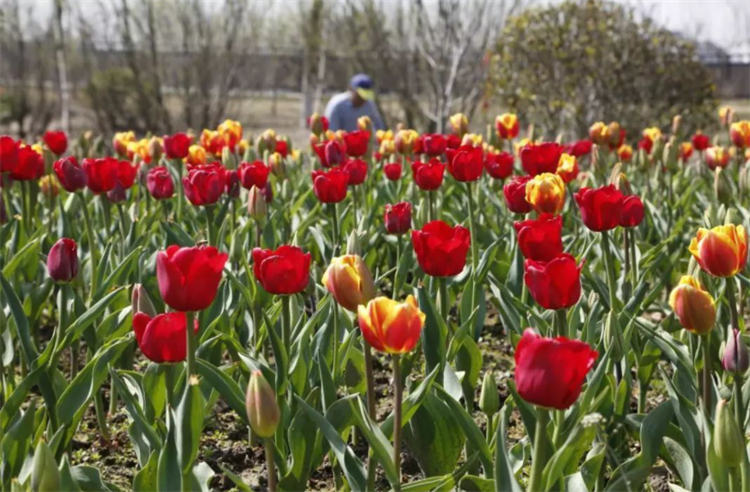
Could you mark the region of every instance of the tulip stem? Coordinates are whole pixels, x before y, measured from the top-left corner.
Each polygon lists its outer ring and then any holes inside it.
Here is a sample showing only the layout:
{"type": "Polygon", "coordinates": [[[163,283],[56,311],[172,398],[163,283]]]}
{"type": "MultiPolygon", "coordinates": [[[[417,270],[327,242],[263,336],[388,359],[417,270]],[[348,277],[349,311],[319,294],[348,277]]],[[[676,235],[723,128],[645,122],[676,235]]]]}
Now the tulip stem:
{"type": "Polygon", "coordinates": [[[608,284],[609,296],[610,310],[615,311],[617,290],[614,266],[614,259],[612,258],[610,244],[609,236],[607,231],[602,231],[601,234],[604,263],[607,276],[608,284]]]}
{"type": "Polygon", "coordinates": [[[398,283],[398,271],[401,259],[402,251],[402,247],[401,234],[396,235],[396,260],[394,272],[393,287],[393,291],[392,296],[394,300],[398,298],[400,287],[398,283]]]}
{"type": "MultiPolygon", "coordinates": [[[[372,363],[372,353],[370,345],[363,337],[362,342],[365,364],[365,369],[367,389],[366,390],[368,414],[374,423],[376,416],[375,387],[372,363]]],[[[367,478],[367,491],[375,491],[376,468],[377,463],[373,458],[372,449],[368,455],[367,478]]]]}
{"type": "Polygon", "coordinates": [[[178,159],[173,160],[173,164],[177,171],[178,177],[178,182],[177,186],[178,190],[177,203],[176,220],[178,223],[181,219],[183,206],[184,196],[183,173],[183,163],[178,159]]]}
{"type": "Polygon", "coordinates": [[[736,288],[733,277],[727,277],[726,280],[725,292],[729,306],[731,328],[736,330],[741,331],[739,325],[738,318],[739,318],[737,309],[736,294],[736,288]]]}
{"type": "Polygon", "coordinates": [[[290,311],[290,306],[291,296],[287,295],[283,295],[281,298],[281,315],[282,335],[282,339],[287,351],[291,354],[291,334],[290,311]]]}
{"type": "Polygon", "coordinates": [[[274,446],[272,438],[264,438],[264,444],[267,466],[268,492],[277,492],[277,479],[276,474],[275,461],[273,449],[274,446]]]}
{"type": "Polygon", "coordinates": [[[89,303],[90,305],[97,290],[97,276],[98,254],[96,242],[91,224],[91,220],[85,199],[82,192],[76,194],[80,202],[83,214],[84,224],[89,245],[89,254],[90,258],[91,274],[89,296],[89,303]]]}
{"type": "Polygon", "coordinates": [[[197,339],[194,328],[194,313],[190,311],[186,313],[186,346],[187,350],[186,359],[186,369],[187,367],[186,381],[188,381],[191,375],[195,374],[196,362],[197,339]]]}
{"type": "Polygon", "coordinates": [[[337,207],[336,203],[331,203],[332,223],[333,230],[332,247],[332,258],[335,258],[337,253],[340,238],[339,225],[338,220],[337,207]]]}
{"type": "Polygon", "coordinates": [[[556,330],[556,335],[560,337],[568,337],[567,328],[567,320],[566,313],[565,309],[559,309],[555,310],[556,330]]]}
{"type": "Polygon", "coordinates": [[[332,346],[333,350],[332,357],[332,365],[331,369],[334,385],[337,385],[337,377],[339,362],[338,358],[339,342],[339,331],[338,308],[337,302],[333,299],[331,310],[333,329],[333,335],[332,346]]]}
{"type": "MultiPolygon", "coordinates": [[[[470,242],[472,262],[472,279],[470,296],[472,311],[477,305],[477,301],[476,297],[477,291],[478,271],[477,273],[479,259],[478,244],[476,238],[476,234],[474,202],[472,194],[473,189],[471,182],[467,182],[467,194],[469,209],[470,242]]],[[[475,318],[477,310],[470,317],[470,326],[475,327],[477,324],[475,318]]],[[[470,330],[472,335],[476,336],[476,328],[470,330]]]]}
{"type": "Polygon", "coordinates": [[[448,325],[448,319],[450,308],[448,296],[447,283],[447,279],[444,277],[438,277],[436,278],[438,285],[439,293],[439,297],[440,315],[446,322],[448,325]]]}
{"type": "Polygon", "coordinates": [[[126,244],[125,219],[125,215],[123,209],[122,204],[118,202],[117,206],[119,218],[119,230],[121,238],[120,251],[121,260],[125,258],[126,244]]]}
{"type": "Polygon", "coordinates": [[[205,208],[207,227],[207,241],[210,246],[216,246],[215,242],[214,233],[213,209],[211,205],[203,207],[205,208]]]}
{"type": "MultiPolygon", "coordinates": [[[[734,375],[733,390],[733,394],[735,417],[742,431],[744,432],[745,426],[745,416],[743,408],[742,393],[742,375],[738,373],[734,375]]],[[[742,449],[743,456],[740,465],[740,479],[741,485],[740,490],[747,490],[748,485],[748,475],[750,463],[748,463],[748,457],[746,449],[742,449]]]]}
{"type": "Polygon", "coordinates": [[[428,200],[428,222],[431,221],[436,220],[434,212],[434,191],[429,191],[427,192],[428,200]]]}
{"type": "Polygon", "coordinates": [[[548,410],[537,407],[537,417],[536,421],[532,463],[531,464],[531,472],[528,484],[528,492],[539,492],[543,490],[542,481],[542,473],[546,464],[546,457],[547,453],[546,448],[546,429],[549,418],[548,410]]]}
{"type": "Polygon", "coordinates": [[[711,394],[712,393],[711,389],[712,383],[711,384],[710,351],[710,330],[709,333],[703,336],[704,345],[703,346],[703,371],[702,392],[702,396],[706,412],[710,415],[712,409],[711,394]]]}
{"type": "Polygon", "coordinates": [[[399,492],[401,489],[401,444],[402,422],[402,384],[401,379],[400,354],[392,354],[393,367],[394,401],[394,418],[393,441],[393,459],[396,472],[397,482],[394,486],[394,491],[399,492]]]}

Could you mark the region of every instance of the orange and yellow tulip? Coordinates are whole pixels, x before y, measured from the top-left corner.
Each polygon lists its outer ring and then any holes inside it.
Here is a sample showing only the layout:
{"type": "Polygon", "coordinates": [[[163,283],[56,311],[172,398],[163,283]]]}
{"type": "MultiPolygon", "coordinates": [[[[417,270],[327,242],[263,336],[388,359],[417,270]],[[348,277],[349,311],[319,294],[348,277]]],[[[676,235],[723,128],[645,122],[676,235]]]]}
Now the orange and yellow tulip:
{"type": "Polygon", "coordinates": [[[708,292],[704,290],[698,281],[694,277],[686,275],[682,277],[679,283],[672,291],[669,298],[669,304],[675,313],[683,327],[689,331],[698,335],[702,335],[710,331],[716,323],[716,311],[714,299],[708,292]]]}
{"type": "Polygon", "coordinates": [[[322,282],[340,306],[352,312],[357,312],[358,307],[367,303],[375,297],[375,284],[370,272],[362,258],[358,255],[345,255],[333,259],[323,276],[322,282]]]}
{"type": "Polygon", "coordinates": [[[379,297],[372,300],[365,306],[361,304],[358,309],[358,323],[365,339],[372,347],[381,352],[392,354],[401,354],[409,352],[417,345],[425,318],[425,314],[419,310],[415,299],[410,294],[404,302],[400,302],[384,297],[379,297]]]}
{"type": "Polygon", "coordinates": [[[703,270],[716,277],[731,277],[743,270],[747,260],[748,246],[748,236],[744,227],[729,224],[715,227],[709,230],[700,228],[690,244],[689,249],[703,270]]]}
{"type": "Polygon", "coordinates": [[[750,147],[750,121],[744,120],[734,123],[732,123],[730,129],[730,136],[732,141],[735,146],[742,149],[750,147]]]}
{"type": "Polygon", "coordinates": [[[527,183],[525,188],[526,196],[526,201],[539,213],[545,213],[556,214],[561,211],[565,203],[565,184],[563,180],[559,175],[550,173],[543,173],[536,176],[527,183]]]}

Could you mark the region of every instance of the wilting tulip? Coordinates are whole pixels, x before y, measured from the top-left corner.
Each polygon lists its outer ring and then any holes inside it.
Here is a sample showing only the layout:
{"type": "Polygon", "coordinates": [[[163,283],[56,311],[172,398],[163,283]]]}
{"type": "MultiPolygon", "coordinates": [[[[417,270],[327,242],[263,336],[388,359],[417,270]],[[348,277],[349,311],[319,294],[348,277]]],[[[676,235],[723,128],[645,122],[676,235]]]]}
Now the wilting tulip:
{"type": "Polygon", "coordinates": [[[10,172],[11,178],[18,181],[35,181],[41,178],[44,174],[45,169],[43,157],[29,146],[19,148],[17,156],[17,161],[14,167],[10,172]]]}
{"type": "Polygon", "coordinates": [[[314,134],[319,136],[323,134],[328,131],[329,125],[328,119],[324,116],[318,114],[318,113],[314,113],[307,119],[308,126],[313,133],[314,134]]]}
{"type": "Polygon", "coordinates": [[[547,262],[542,262],[526,259],[524,281],[531,295],[537,303],[546,309],[561,309],[571,307],[580,299],[581,291],[580,272],[583,264],[577,266],[575,258],[571,255],[564,253],[547,262]]]}
{"type": "Polygon", "coordinates": [[[265,198],[262,191],[256,187],[252,187],[248,195],[247,209],[250,217],[257,222],[263,220],[267,214],[267,207],[265,198]]]}
{"type": "Polygon", "coordinates": [[[174,194],[174,183],[171,175],[166,167],[160,166],[151,169],[147,175],[147,188],[152,197],[157,200],[170,199],[174,194]]]}
{"type": "Polygon", "coordinates": [[[163,141],[164,153],[168,159],[183,159],[188,157],[193,139],[193,137],[181,132],[172,135],[163,137],[163,141]]]}
{"type": "Polygon", "coordinates": [[[562,217],[549,214],[542,214],[537,220],[530,219],[514,223],[514,227],[517,233],[519,246],[524,257],[532,260],[544,262],[552,260],[563,252],[563,245],[561,236],[562,226],[562,217]]]}
{"type": "Polygon", "coordinates": [[[155,317],[157,314],[156,310],[146,290],[142,284],[134,284],[131,299],[131,313],[143,313],[151,317],[155,317]]]}
{"type": "Polygon", "coordinates": [[[590,154],[592,149],[593,144],[591,140],[584,139],[575,142],[569,145],[565,149],[565,153],[569,154],[575,157],[581,157],[590,154]]]}
{"type": "Polygon", "coordinates": [[[422,151],[429,156],[434,157],[438,157],[445,153],[447,146],[447,141],[444,135],[440,134],[424,134],[422,137],[422,151]]]}
{"type": "Polygon", "coordinates": [[[721,399],[718,403],[715,412],[715,418],[712,443],[716,454],[723,465],[730,468],[734,468],[741,465],[745,452],[745,433],[738,423],[731,407],[726,400],[721,399]]]}
{"type": "Polygon", "coordinates": [[[503,190],[506,206],[511,212],[519,214],[525,214],[531,211],[532,207],[526,199],[526,189],[527,183],[533,178],[530,176],[516,176],[504,185],[503,190]]]}
{"type": "Polygon", "coordinates": [[[454,134],[462,136],[468,132],[468,128],[469,124],[468,119],[463,113],[456,113],[449,118],[449,123],[454,134]]]}
{"type": "Polygon", "coordinates": [[[633,150],[632,146],[624,144],[617,149],[618,158],[624,162],[629,162],[631,159],[633,154],[633,150]]]}
{"type": "Polygon", "coordinates": [[[238,175],[243,188],[248,189],[248,190],[255,186],[261,189],[265,187],[271,169],[261,161],[257,160],[251,163],[244,162],[239,165],[238,170],[238,175]]]}
{"type": "Polygon", "coordinates": [[[361,157],[366,154],[369,146],[370,134],[368,131],[357,130],[353,132],[348,132],[343,136],[347,155],[351,157],[361,157]]]}
{"type": "Polygon", "coordinates": [[[750,357],[748,353],[748,349],[742,338],[741,332],[737,329],[732,330],[727,340],[722,359],[722,365],[725,371],[732,374],[741,375],[745,373],[750,365],[750,357]]]}
{"type": "Polygon", "coordinates": [[[227,119],[217,127],[217,131],[223,140],[226,146],[233,150],[242,138],[243,129],[241,124],[237,121],[227,119]]]}
{"type": "Polygon", "coordinates": [[[357,312],[358,306],[366,304],[375,297],[376,290],[373,278],[363,259],[358,255],[345,255],[333,259],[323,276],[322,283],[340,306],[352,312],[357,312]]]}
{"type": "Polygon", "coordinates": [[[589,129],[589,138],[595,143],[599,146],[602,147],[609,144],[611,136],[610,128],[603,122],[599,122],[593,123],[589,129]]]}
{"type": "Polygon", "coordinates": [[[710,141],[708,135],[703,134],[700,130],[693,135],[692,140],[693,147],[698,151],[701,152],[707,149],[710,145],[710,141]]]}
{"type": "Polygon", "coordinates": [[[62,131],[46,131],[43,137],[43,140],[47,147],[51,152],[57,156],[62,155],[66,151],[68,146],[68,142],[67,135],[62,131]]]}
{"type": "Polygon", "coordinates": [[[311,260],[310,254],[295,246],[284,245],[275,250],[266,250],[258,248],[253,249],[252,254],[254,275],[263,288],[269,293],[277,295],[289,295],[299,293],[307,287],[309,280],[309,272],[311,260]]]}
{"type": "Polygon", "coordinates": [[[522,148],[520,155],[522,165],[525,171],[532,176],[535,176],[542,173],[556,173],[560,159],[564,151],[564,147],[557,143],[551,142],[546,142],[539,144],[529,144],[522,148]]]}
{"type": "Polygon", "coordinates": [[[715,170],[717,167],[722,168],[727,167],[729,164],[730,155],[729,154],[724,147],[718,146],[709,147],[706,151],[706,164],[710,169],[715,170]]]}
{"type": "Polygon", "coordinates": [[[526,184],[526,200],[533,208],[539,214],[545,213],[556,214],[560,212],[564,206],[565,202],[565,185],[562,179],[557,174],[545,173],[537,175],[526,184]]]}
{"type": "Polygon", "coordinates": [[[750,121],[744,120],[734,123],[732,123],[730,129],[730,136],[733,143],[736,147],[742,149],[750,147],[750,121]]]}
{"type": "Polygon", "coordinates": [[[465,267],[467,253],[470,247],[470,234],[468,229],[459,225],[452,227],[439,219],[426,224],[419,230],[412,231],[412,241],[419,265],[426,274],[435,277],[443,277],[454,276],[460,273],[465,267]]]}
{"type": "Polygon", "coordinates": [[[182,182],[185,195],[192,204],[196,206],[207,206],[212,205],[218,201],[222,195],[225,189],[224,169],[219,165],[215,165],[201,166],[190,169],[187,176],[183,178],[182,182]]]}
{"type": "Polygon", "coordinates": [[[76,158],[71,156],[56,161],[53,165],[53,169],[60,183],[65,190],[72,193],[80,190],[86,187],[87,177],[85,172],[78,162],[76,158]]]}
{"type": "Polygon", "coordinates": [[[47,257],[47,270],[49,275],[55,282],[62,283],[67,283],[75,279],[78,273],[79,263],[77,255],[77,245],[74,240],[67,238],[61,238],[52,246],[47,257]]]}
{"type": "Polygon", "coordinates": [[[350,159],[343,165],[343,169],[348,175],[348,186],[356,186],[362,184],[366,179],[368,168],[367,163],[361,159],[350,159]]]}
{"type": "Polygon", "coordinates": [[[484,166],[490,176],[494,179],[504,180],[512,174],[515,160],[513,154],[506,152],[502,152],[496,153],[492,152],[488,152],[485,157],[484,166]]]}
{"type": "Polygon", "coordinates": [[[319,200],[324,203],[337,203],[343,201],[346,196],[349,175],[343,168],[333,168],[328,171],[316,170],[312,172],[313,185],[314,193],[319,200]]]}
{"type": "Polygon", "coordinates": [[[556,173],[566,184],[577,178],[579,171],[578,163],[576,157],[566,153],[563,153],[560,158],[556,172],[556,173]]]}
{"type": "Polygon", "coordinates": [[[252,371],[246,394],[246,408],[248,420],[253,431],[256,435],[262,438],[271,438],[275,433],[281,418],[280,412],[275,393],[261,371],[256,369],[252,371]]]}
{"type": "Polygon", "coordinates": [[[641,197],[634,195],[624,197],[622,204],[622,210],[619,222],[619,225],[623,227],[636,227],[641,223],[644,217],[644,206],[640,198],[641,197]]]}
{"type": "MultiPolygon", "coordinates": [[[[133,315],[133,328],[137,343],[143,354],[150,360],[157,363],[175,363],[182,362],[186,357],[186,339],[187,317],[184,312],[176,312],[161,314],[152,317],[143,312],[138,312],[133,315]]],[[[197,319],[194,319],[194,332],[198,333],[199,324],[197,319]]]]}
{"type": "Polygon", "coordinates": [[[120,156],[127,156],[128,152],[128,146],[130,143],[135,141],[135,134],[131,131],[126,132],[119,132],[114,135],[113,140],[113,147],[116,153],[120,156]]]}
{"type": "Polygon", "coordinates": [[[505,113],[496,117],[495,121],[496,133],[500,139],[513,139],[517,137],[519,132],[519,124],[517,116],[515,114],[505,113]]]}
{"type": "Polygon", "coordinates": [[[401,177],[402,171],[402,166],[398,161],[393,163],[389,163],[384,165],[383,170],[385,175],[389,180],[393,181],[397,181],[401,177]]]}
{"type": "Polygon", "coordinates": [[[447,149],[446,154],[448,158],[448,172],[458,181],[465,182],[469,182],[478,180],[482,174],[484,161],[484,154],[482,148],[469,145],[463,145],[456,149],[447,149]]]}
{"type": "Polygon", "coordinates": [[[185,160],[187,164],[195,166],[200,165],[204,165],[207,161],[206,149],[199,145],[191,145],[189,148],[188,154],[185,160]]]}
{"type": "Polygon", "coordinates": [[[430,191],[438,189],[441,185],[443,180],[444,172],[446,165],[438,160],[437,158],[432,158],[427,164],[420,161],[414,161],[411,165],[414,180],[419,188],[426,191],[430,191]]]}
{"type": "Polygon", "coordinates": [[[405,129],[397,132],[394,141],[395,148],[398,153],[404,155],[411,155],[414,151],[415,145],[420,135],[415,131],[410,129],[405,129]]]}
{"type": "Polygon", "coordinates": [[[580,393],[587,374],[594,365],[599,354],[587,344],[576,340],[570,340],[564,337],[550,338],[542,337],[529,328],[524,333],[515,350],[515,382],[518,393],[526,401],[541,407],[565,410],[575,403],[580,393]]]}
{"type": "Polygon", "coordinates": [[[672,291],[669,298],[669,305],[675,313],[683,327],[689,331],[696,334],[702,335],[710,331],[716,323],[716,310],[714,300],[710,294],[702,288],[698,280],[691,276],[686,275],[682,277],[679,283],[672,291]]]}
{"type": "Polygon", "coordinates": [[[748,245],[748,236],[744,227],[740,225],[722,225],[709,230],[700,228],[690,244],[689,249],[703,270],[716,277],[731,277],[743,270],[747,261],[748,245]]]}
{"type": "Polygon", "coordinates": [[[396,354],[402,354],[407,353],[414,349],[419,340],[426,315],[420,310],[413,296],[409,295],[405,302],[400,303],[385,297],[379,297],[370,301],[366,306],[362,305],[358,306],[358,324],[365,340],[375,349],[383,353],[396,354]]]}
{"type": "Polygon", "coordinates": [[[411,228],[412,208],[411,204],[407,202],[403,202],[392,205],[386,203],[384,217],[385,229],[390,234],[405,234],[411,228]]]}
{"type": "Polygon", "coordinates": [[[214,299],[221,279],[224,266],[228,258],[227,253],[219,253],[217,249],[211,246],[181,247],[174,245],[168,247],[166,251],[157,252],[156,263],[157,278],[161,296],[165,303],[175,310],[184,312],[193,311],[200,311],[210,306],[214,299]]]}
{"type": "Polygon", "coordinates": [[[582,219],[587,228],[596,232],[600,232],[613,229],[619,225],[622,213],[622,204],[624,197],[620,191],[616,189],[614,185],[609,185],[594,189],[585,187],[580,189],[574,196],[581,212],[582,219]]]}

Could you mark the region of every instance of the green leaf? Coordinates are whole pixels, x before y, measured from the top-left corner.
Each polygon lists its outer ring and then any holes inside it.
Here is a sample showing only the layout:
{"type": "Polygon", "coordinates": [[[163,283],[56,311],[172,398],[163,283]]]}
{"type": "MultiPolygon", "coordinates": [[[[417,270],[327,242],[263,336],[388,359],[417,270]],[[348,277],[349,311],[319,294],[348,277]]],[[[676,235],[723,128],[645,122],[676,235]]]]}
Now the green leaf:
{"type": "Polygon", "coordinates": [[[418,302],[420,309],[425,315],[425,321],[421,336],[422,340],[422,345],[425,358],[426,372],[432,372],[437,366],[444,367],[446,360],[446,342],[448,334],[448,330],[445,320],[438,315],[432,298],[424,285],[420,285],[417,289],[418,302]]]}
{"type": "Polygon", "coordinates": [[[504,407],[499,414],[499,419],[500,423],[497,427],[495,442],[495,451],[494,482],[497,486],[497,490],[512,492],[523,492],[516,479],[509,461],[505,444],[507,441],[506,418],[504,416],[511,407],[504,407]]]}
{"type": "Polygon", "coordinates": [[[185,386],[185,391],[182,399],[176,411],[177,425],[176,441],[179,459],[184,474],[188,472],[193,468],[193,463],[197,457],[203,425],[204,417],[204,400],[198,383],[197,378],[191,377],[185,386]]]}
{"type": "Polygon", "coordinates": [[[389,440],[383,433],[376,423],[372,421],[361,399],[355,397],[349,401],[358,426],[370,445],[370,449],[382,467],[389,482],[393,485],[399,483],[399,476],[393,462],[393,448],[389,440]]]}
{"type": "Polygon", "coordinates": [[[94,323],[125,288],[121,287],[108,294],[91,307],[68,327],[65,335],[62,341],[55,349],[55,356],[50,361],[55,361],[62,351],[66,348],[83,333],[83,331],[94,323]]]}
{"type": "Polygon", "coordinates": [[[40,238],[37,237],[26,242],[20,250],[11,258],[7,261],[2,271],[3,276],[6,278],[12,278],[16,270],[21,266],[25,265],[30,258],[35,258],[39,255],[41,247],[40,238]]]}
{"type": "Polygon", "coordinates": [[[197,365],[198,373],[208,381],[214,389],[216,389],[226,402],[244,422],[248,425],[244,393],[237,382],[230,377],[225,372],[202,359],[197,359],[197,365]]]}
{"type": "MultiPolygon", "coordinates": [[[[161,448],[162,444],[161,438],[152,425],[148,421],[139,403],[125,384],[118,373],[115,369],[110,369],[111,380],[119,395],[124,400],[127,413],[133,421],[133,425],[148,439],[151,450],[157,450],[161,448]]],[[[126,375],[122,377],[130,377],[126,375]]]]}
{"type": "Polygon", "coordinates": [[[34,430],[34,420],[36,405],[36,400],[31,400],[29,407],[24,411],[19,410],[19,416],[13,425],[9,428],[7,433],[3,437],[0,447],[2,450],[2,459],[0,462],[0,474],[6,487],[11,477],[17,477],[20,472],[31,446],[31,440],[34,430]]]}
{"type": "Polygon", "coordinates": [[[157,469],[157,490],[160,492],[169,492],[182,490],[183,476],[179,461],[179,454],[176,441],[177,427],[174,413],[171,409],[167,409],[167,437],[164,446],[160,452],[157,469]]]}
{"type": "Polygon", "coordinates": [[[133,492],[157,492],[157,480],[158,460],[159,454],[155,451],[150,454],[147,465],[137,472],[133,480],[133,492]]]}
{"type": "Polygon", "coordinates": [[[499,489],[496,489],[494,480],[488,479],[473,475],[466,475],[461,480],[459,484],[459,488],[464,491],[471,492],[494,492],[499,489]]]}

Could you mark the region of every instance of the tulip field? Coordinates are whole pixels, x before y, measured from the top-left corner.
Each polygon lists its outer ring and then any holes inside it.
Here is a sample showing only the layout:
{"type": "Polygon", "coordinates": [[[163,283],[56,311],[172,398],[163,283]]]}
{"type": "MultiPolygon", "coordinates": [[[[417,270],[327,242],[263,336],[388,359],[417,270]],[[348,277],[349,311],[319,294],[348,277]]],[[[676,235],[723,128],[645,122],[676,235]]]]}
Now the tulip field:
{"type": "Polygon", "coordinates": [[[750,182],[750,121],[734,121],[732,110],[724,106],[712,128],[689,133],[681,116],[646,130],[593,121],[588,135],[546,135],[505,113],[485,129],[473,127],[463,114],[451,116],[446,134],[375,130],[365,117],[355,132],[332,132],[323,116],[309,117],[310,141],[294,142],[270,129],[253,137],[229,119],[215,129],[158,136],[47,133],[34,140],[0,136],[0,491],[206,491],[210,490],[465,491],[750,491],[749,432],[750,426],[748,233],[750,182]]]}

